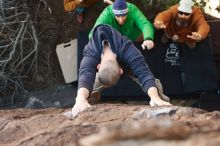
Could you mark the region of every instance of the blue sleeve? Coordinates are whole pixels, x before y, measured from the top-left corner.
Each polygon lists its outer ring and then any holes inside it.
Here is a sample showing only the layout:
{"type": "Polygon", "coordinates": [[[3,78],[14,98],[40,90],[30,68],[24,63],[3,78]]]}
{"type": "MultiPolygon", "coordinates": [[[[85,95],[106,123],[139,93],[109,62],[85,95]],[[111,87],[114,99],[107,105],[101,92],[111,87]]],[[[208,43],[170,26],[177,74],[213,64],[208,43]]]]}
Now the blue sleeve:
{"type": "Polygon", "coordinates": [[[156,87],[155,83],[155,79],[148,66],[143,56],[138,49],[134,46],[132,42],[128,42],[130,43],[123,43],[127,45],[128,46],[123,46],[123,55],[122,53],[123,58],[123,62],[124,62],[128,65],[132,72],[134,76],[138,78],[139,81],[144,92],[147,93],[148,89],[151,87],[156,87]]]}
{"type": "Polygon", "coordinates": [[[97,59],[91,56],[84,56],[81,62],[79,72],[78,89],[82,87],[83,87],[89,90],[90,94],[91,93],[93,89],[93,85],[95,80],[96,73],[96,69],[99,62],[97,59]]]}

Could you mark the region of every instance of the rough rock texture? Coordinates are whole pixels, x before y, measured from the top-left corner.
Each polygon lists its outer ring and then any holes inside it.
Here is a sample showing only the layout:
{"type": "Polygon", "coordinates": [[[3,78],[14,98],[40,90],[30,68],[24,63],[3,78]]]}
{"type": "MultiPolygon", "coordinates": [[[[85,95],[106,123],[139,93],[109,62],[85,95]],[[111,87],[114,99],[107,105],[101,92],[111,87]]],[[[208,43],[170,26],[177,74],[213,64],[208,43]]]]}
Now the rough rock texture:
{"type": "Polygon", "coordinates": [[[51,145],[56,146],[60,145],[75,146],[138,146],[157,146],[161,145],[166,146],[177,146],[181,145],[188,146],[220,146],[220,111],[208,112],[202,110],[193,108],[173,106],[175,107],[148,108],[150,106],[142,105],[110,104],[98,104],[85,111],[78,115],[75,119],[71,120],[63,115],[71,109],[55,109],[53,108],[37,110],[26,109],[0,110],[0,145],[3,146],[26,145],[51,145]]]}

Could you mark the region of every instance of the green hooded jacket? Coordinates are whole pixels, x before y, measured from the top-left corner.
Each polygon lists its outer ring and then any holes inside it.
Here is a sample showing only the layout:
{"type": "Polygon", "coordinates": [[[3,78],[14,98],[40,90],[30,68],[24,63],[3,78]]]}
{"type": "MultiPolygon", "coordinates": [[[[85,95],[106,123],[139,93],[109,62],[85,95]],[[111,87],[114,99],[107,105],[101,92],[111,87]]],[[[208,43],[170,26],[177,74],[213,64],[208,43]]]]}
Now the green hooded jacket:
{"type": "MultiPolygon", "coordinates": [[[[113,5],[110,5],[103,10],[96,22],[93,28],[98,25],[101,24],[107,24],[118,30],[122,35],[127,36],[130,40],[135,41],[143,32],[144,40],[153,40],[154,38],[154,30],[153,26],[147,19],[141,11],[133,4],[127,2],[128,12],[126,21],[122,26],[118,24],[118,23],[112,10],[113,9],[113,5]]],[[[91,38],[93,29],[92,29],[89,34],[89,38],[91,38]]]]}

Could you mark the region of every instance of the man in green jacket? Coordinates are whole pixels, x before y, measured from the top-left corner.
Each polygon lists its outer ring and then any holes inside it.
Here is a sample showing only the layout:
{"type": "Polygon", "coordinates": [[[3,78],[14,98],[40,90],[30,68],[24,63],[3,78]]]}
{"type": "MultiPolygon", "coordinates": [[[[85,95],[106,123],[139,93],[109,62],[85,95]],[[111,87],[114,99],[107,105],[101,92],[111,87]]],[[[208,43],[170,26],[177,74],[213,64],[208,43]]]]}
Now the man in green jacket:
{"type": "MultiPolygon", "coordinates": [[[[97,20],[93,28],[96,26],[100,24],[107,24],[118,30],[122,35],[127,36],[130,40],[135,41],[143,41],[142,47],[144,50],[146,46],[148,48],[146,49],[151,49],[155,46],[153,41],[154,37],[154,30],[153,26],[147,19],[139,9],[133,4],[129,3],[124,0],[115,0],[115,2],[111,5],[105,8],[97,20]]],[[[92,29],[89,35],[89,38],[91,38],[93,30],[94,29],[92,29]]]]}

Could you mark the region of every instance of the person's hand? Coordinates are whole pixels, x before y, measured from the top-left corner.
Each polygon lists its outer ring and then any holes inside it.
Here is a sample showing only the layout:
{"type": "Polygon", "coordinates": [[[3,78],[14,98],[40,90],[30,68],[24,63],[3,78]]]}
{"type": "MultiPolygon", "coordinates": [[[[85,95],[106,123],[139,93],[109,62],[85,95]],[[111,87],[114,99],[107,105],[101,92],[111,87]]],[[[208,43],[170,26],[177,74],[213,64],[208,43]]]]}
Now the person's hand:
{"type": "Polygon", "coordinates": [[[145,50],[146,46],[148,50],[152,49],[154,46],[154,42],[151,40],[146,40],[142,43],[142,47],[144,51],[145,50]]]}
{"type": "Polygon", "coordinates": [[[187,35],[187,38],[190,38],[197,41],[200,41],[202,37],[201,34],[200,34],[196,32],[192,32],[192,35],[187,35]]]}
{"type": "Polygon", "coordinates": [[[77,100],[73,108],[72,109],[72,114],[73,118],[81,112],[89,108],[90,107],[92,106],[87,102],[89,101],[85,100],[77,100]]]}
{"type": "Polygon", "coordinates": [[[154,27],[157,29],[165,29],[166,27],[166,25],[161,21],[155,21],[154,23],[154,27]]]}
{"type": "Polygon", "coordinates": [[[169,102],[164,101],[160,98],[159,97],[157,98],[151,99],[150,101],[150,105],[151,107],[160,106],[167,105],[165,106],[169,106],[173,105],[169,102]]]}
{"type": "Polygon", "coordinates": [[[113,1],[111,0],[103,0],[103,2],[109,4],[109,5],[113,4],[113,1]]]}

